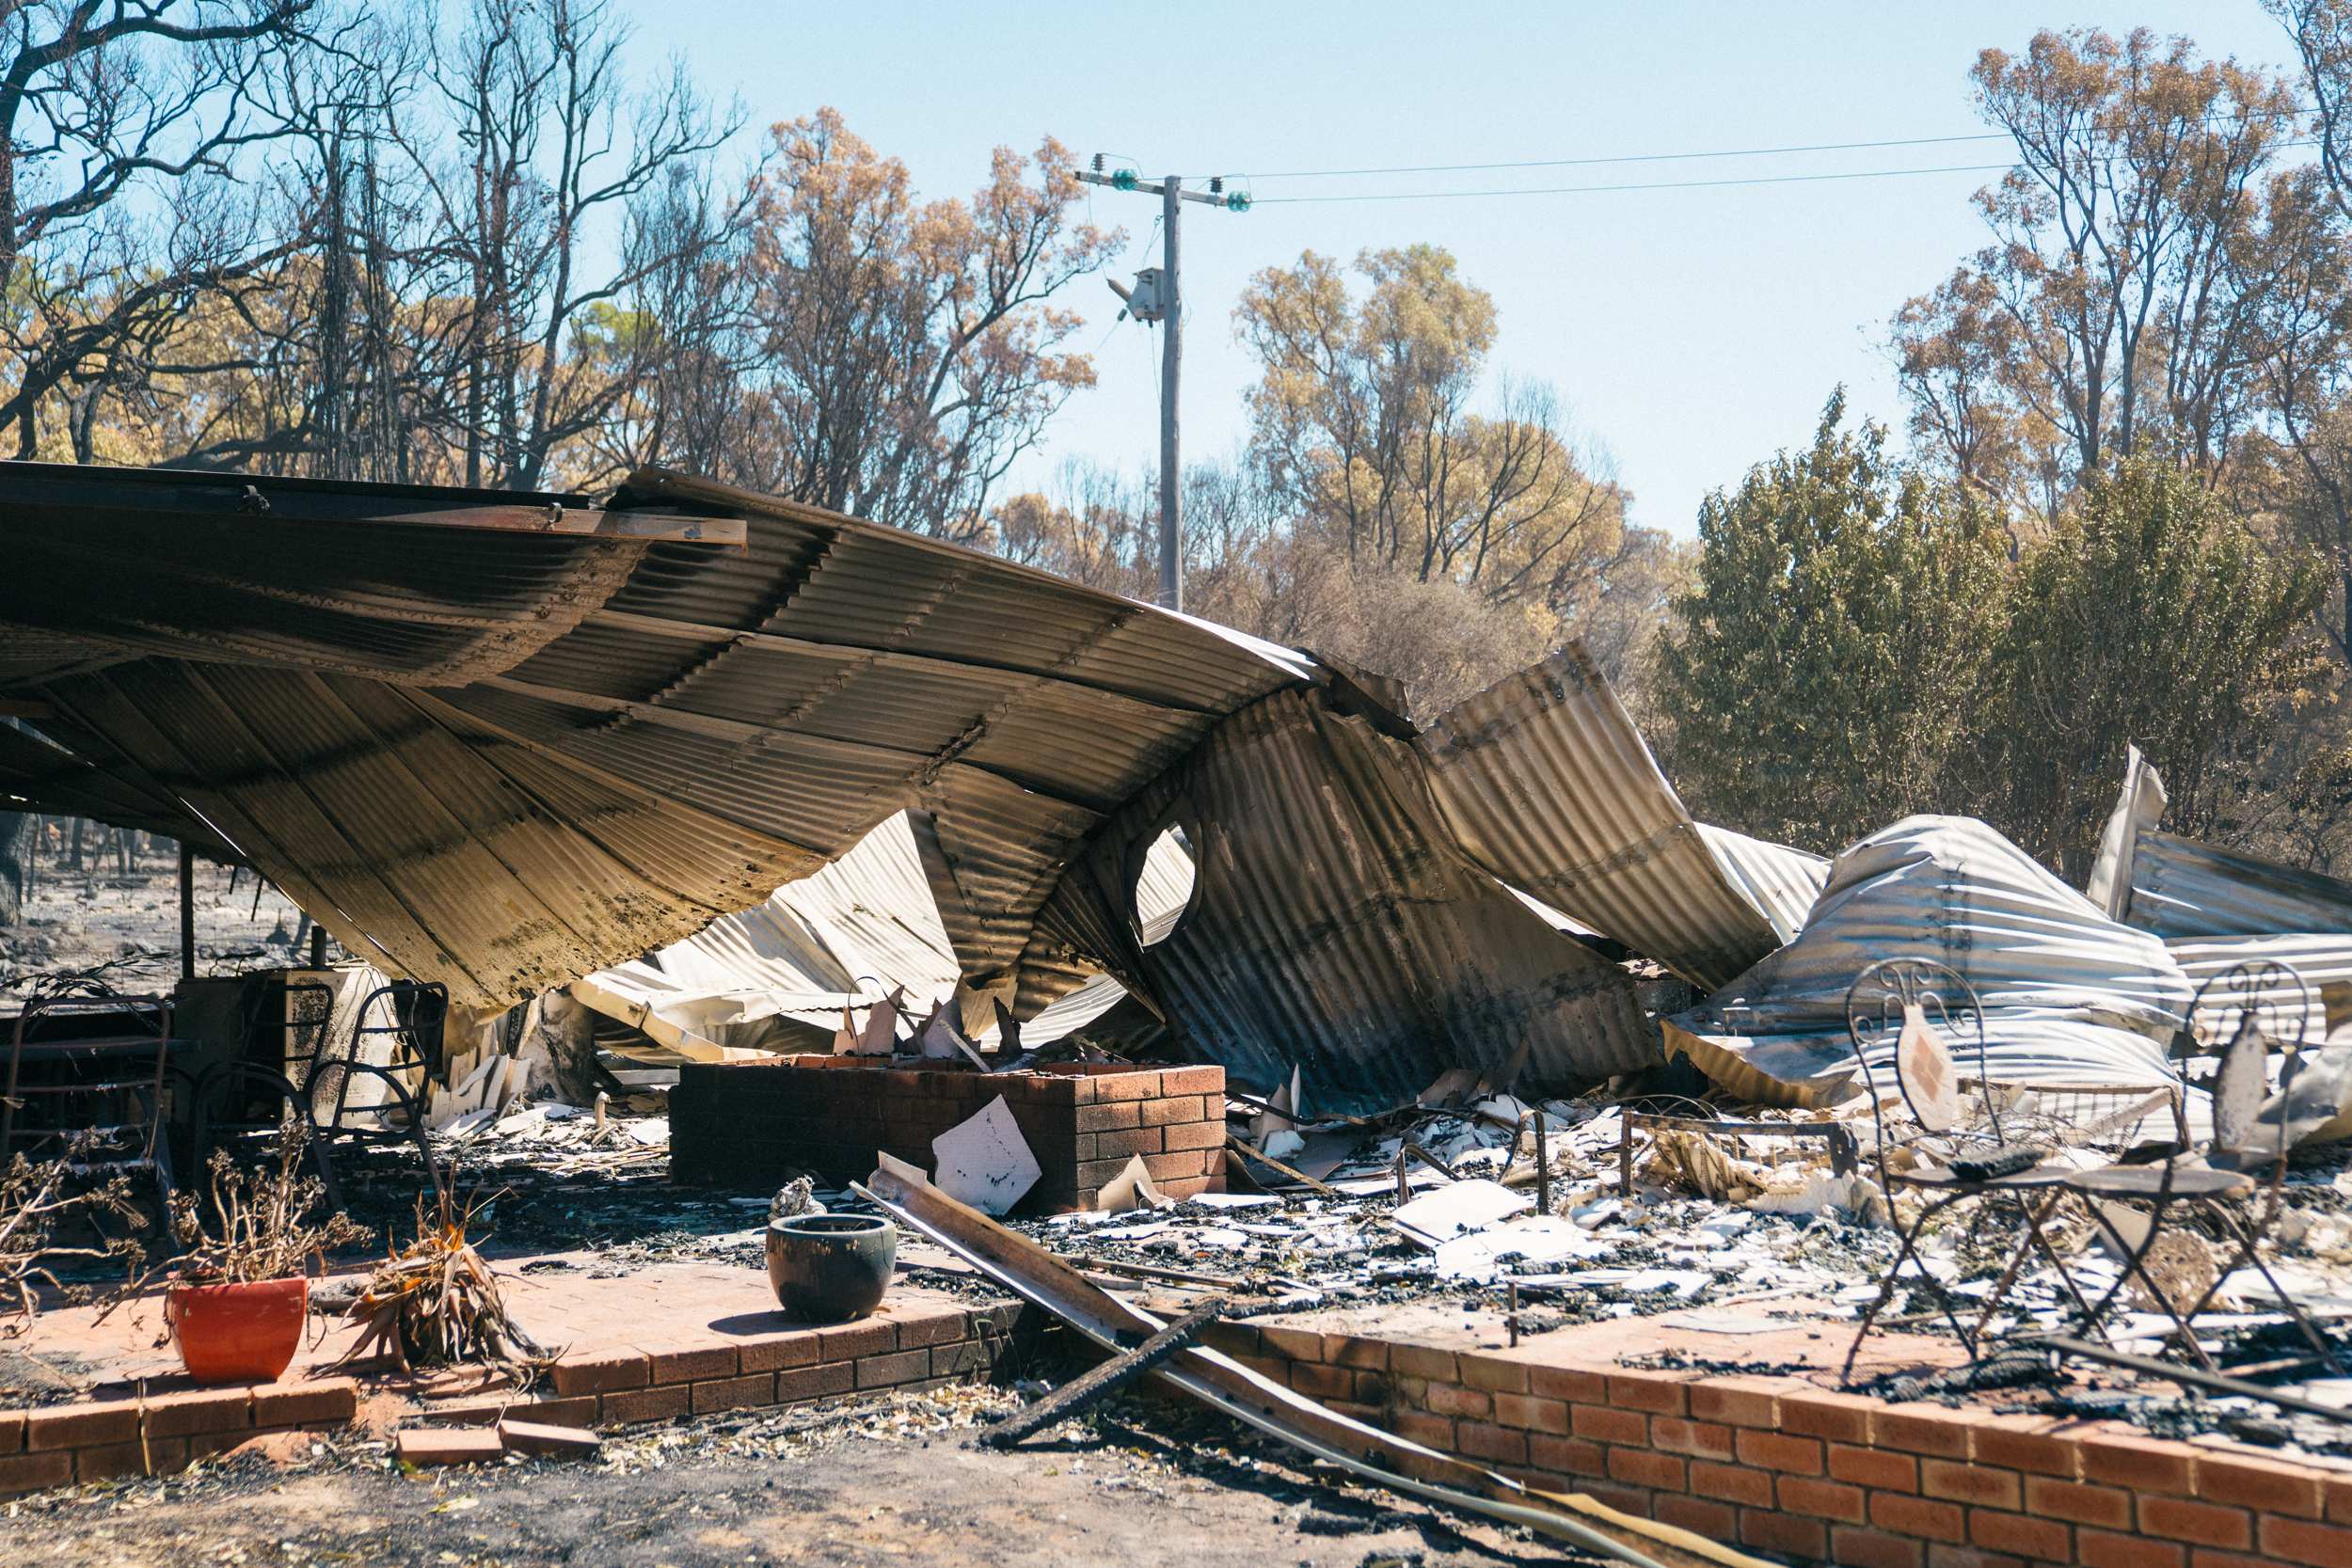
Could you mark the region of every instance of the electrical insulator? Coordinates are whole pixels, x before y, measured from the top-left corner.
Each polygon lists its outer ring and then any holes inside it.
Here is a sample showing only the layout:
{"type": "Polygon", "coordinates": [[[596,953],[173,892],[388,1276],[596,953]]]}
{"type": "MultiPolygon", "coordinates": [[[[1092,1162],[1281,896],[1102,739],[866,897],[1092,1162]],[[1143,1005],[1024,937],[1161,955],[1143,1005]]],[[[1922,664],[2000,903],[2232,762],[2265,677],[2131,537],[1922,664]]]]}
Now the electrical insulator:
{"type": "Polygon", "coordinates": [[[1136,173],[1134,169],[1123,168],[1115,172],[1112,178],[1113,188],[1124,191],[1132,191],[1136,189],[1138,182],[1136,173]]]}

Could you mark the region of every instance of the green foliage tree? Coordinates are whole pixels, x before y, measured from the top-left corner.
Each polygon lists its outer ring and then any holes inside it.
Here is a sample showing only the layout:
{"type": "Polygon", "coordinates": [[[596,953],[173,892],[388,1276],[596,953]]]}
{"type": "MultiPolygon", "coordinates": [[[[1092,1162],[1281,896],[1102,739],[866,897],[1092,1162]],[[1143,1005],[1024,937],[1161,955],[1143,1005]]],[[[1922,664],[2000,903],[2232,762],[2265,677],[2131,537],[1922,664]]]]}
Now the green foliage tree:
{"type": "Polygon", "coordinates": [[[1954,494],[1892,461],[1880,425],[1846,429],[1843,388],[1829,400],[1810,447],[1756,467],[1736,492],[1712,494],[1700,510],[1701,552],[1694,585],[1675,603],[1684,633],[1658,649],[1658,703],[1674,725],[1672,769],[1704,814],[1760,834],[1828,851],[1912,811],[1955,809],[1977,792],[1958,767],[2002,613],[2004,578],[2001,531],[1954,494]]]}
{"type": "Polygon", "coordinates": [[[2307,554],[2265,546],[2215,495],[2171,464],[2137,457],[2090,482],[2084,500],[2019,562],[1996,658],[1998,693],[1985,753],[2003,794],[2000,824],[2030,850],[2075,878],[2086,872],[2127,744],[2138,744],[2162,771],[2170,796],[2169,830],[2201,837],[2215,831],[2225,804],[2223,772],[2264,742],[2286,702],[2318,670],[2318,644],[2310,621],[2325,591],[2325,575],[2307,554]]]}

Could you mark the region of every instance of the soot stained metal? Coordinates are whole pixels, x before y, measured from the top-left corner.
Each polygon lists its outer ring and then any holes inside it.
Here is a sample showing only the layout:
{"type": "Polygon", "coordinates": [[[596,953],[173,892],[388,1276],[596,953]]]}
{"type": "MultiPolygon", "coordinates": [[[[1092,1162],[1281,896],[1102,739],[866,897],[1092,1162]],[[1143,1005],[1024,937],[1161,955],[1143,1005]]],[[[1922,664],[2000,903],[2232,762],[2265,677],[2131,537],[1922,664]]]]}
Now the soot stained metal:
{"type": "MultiPolygon", "coordinates": [[[[1641,893],[1656,956],[1708,974],[1775,939],[1772,914],[1693,828],[1579,650],[1538,673],[1547,690],[1573,673],[1597,721],[1548,736],[1524,791],[1581,834],[1502,847],[1497,780],[1549,711],[1502,688],[1424,736],[1385,681],[1307,654],[894,529],[659,469],[638,472],[608,499],[14,463],[0,468],[0,522],[30,567],[0,586],[0,696],[42,716],[0,751],[0,783],[28,805],[167,831],[262,870],[354,951],[390,973],[447,983],[455,1002],[495,1007],[676,942],[835,861],[901,811],[974,1030],[1004,1006],[1026,1021],[1104,974],[1125,986],[1194,1054],[1265,1089],[1301,1065],[1324,1105],[1390,1103],[1454,1066],[1563,1089],[1655,1060],[1658,1045],[1626,979],[1497,880],[1565,897],[1592,879],[1559,856],[1598,857],[1603,883],[1670,855],[1675,867],[1641,893]],[[1136,909],[1140,868],[1170,826],[1184,827],[1197,880],[1174,924],[1136,909]],[[1667,821],[1662,845],[1611,840],[1611,817],[1667,821]],[[1713,897],[1678,927],[1668,894],[1703,880],[1713,897]],[[1601,766],[1583,754],[1602,734],[1623,755],[1601,766]]],[[[1801,890],[1804,865],[1771,873],[1801,890]]]]}

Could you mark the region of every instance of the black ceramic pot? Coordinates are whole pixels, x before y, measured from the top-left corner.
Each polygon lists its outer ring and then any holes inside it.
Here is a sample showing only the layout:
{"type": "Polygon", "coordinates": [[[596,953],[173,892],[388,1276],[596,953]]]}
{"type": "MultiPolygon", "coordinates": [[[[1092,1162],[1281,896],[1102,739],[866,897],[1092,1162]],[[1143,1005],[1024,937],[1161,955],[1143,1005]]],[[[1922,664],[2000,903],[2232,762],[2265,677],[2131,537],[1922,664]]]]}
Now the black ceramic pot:
{"type": "Polygon", "coordinates": [[[897,1236],[895,1226],[886,1218],[831,1214],[799,1216],[772,1222],[766,1234],[766,1265],[779,1306],[795,1317],[809,1323],[837,1323],[867,1315],[881,1303],[894,1274],[897,1236]]]}

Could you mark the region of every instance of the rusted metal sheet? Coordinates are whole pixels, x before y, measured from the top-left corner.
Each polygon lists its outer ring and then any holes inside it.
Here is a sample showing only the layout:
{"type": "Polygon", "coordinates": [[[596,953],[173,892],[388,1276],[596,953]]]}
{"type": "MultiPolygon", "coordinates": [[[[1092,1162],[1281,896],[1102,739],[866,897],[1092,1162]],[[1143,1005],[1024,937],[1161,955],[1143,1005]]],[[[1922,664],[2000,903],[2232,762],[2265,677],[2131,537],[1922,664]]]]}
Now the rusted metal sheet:
{"type": "MultiPolygon", "coordinates": [[[[1393,1103],[1462,1064],[1563,1088],[1654,1061],[1657,1041],[1624,976],[1521,906],[1438,803],[1427,752],[1377,677],[927,538],[665,472],[638,474],[600,510],[612,526],[589,536],[479,526],[511,497],[310,483],[264,508],[229,509],[236,481],[146,481],[180,510],[122,502],[109,470],[44,473],[49,506],[87,483],[96,504],[72,534],[15,527],[71,568],[65,593],[0,593],[0,696],[31,697],[208,823],[356,950],[389,971],[447,981],[457,1003],[492,1007],[675,942],[839,857],[902,811],[953,977],[1033,1021],[1106,974],[1192,1050],[1265,1088],[1305,1067],[1312,1103],[1393,1103]],[[1133,886],[1150,843],[1183,816],[1200,868],[1186,911],[1162,942],[1143,943],[1133,886]]],[[[1584,800],[1573,769],[1539,772],[1538,807],[1573,817],[1622,804],[1584,800]]],[[[1716,899],[1769,944],[1772,925],[1716,867],[1716,899]]],[[[1457,732],[1435,753],[1472,771],[1509,765],[1457,732]]],[[[1684,958],[1716,935],[1704,922],[1652,933],[1684,958]]],[[[1647,756],[1619,713],[1609,742],[1647,756]]],[[[1673,798],[1650,767],[1641,810],[1673,798]]],[[[1672,877],[1643,893],[1652,903],[1689,887],[1672,877]]],[[[1686,850],[1715,865],[1686,815],[1686,850]]]]}
{"type": "MultiPolygon", "coordinates": [[[[588,518],[605,515],[575,497],[494,498],[486,493],[251,480],[259,504],[242,498],[243,477],[0,463],[0,516],[7,526],[12,570],[0,578],[0,625],[83,643],[83,657],[55,648],[53,673],[88,662],[88,650],[355,673],[421,684],[458,683],[506,668],[566,632],[626,580],[657,537],[675,537],[697,518],[638,535],[483,527],[485,512],[576,508],[588,518]]],[[[9,634],[12,672],[40,639],[9,634]]],[[[712,553],[709,542],[670,547],[712,553]]]]}
{"type": "MultiPolygon", "coordinates": [[[[1704,989],[1720,986],[1780,944],[1785,936],[1761,903],[1718,856],[1662,773],[1613,690],[1580,644],[1572,643],[1549,660],[1503,680],[1446,714],[1422,738],[1437,796],[1461,841],[1491,873],[1583,925],[1657,960],[1704,989]]],[[[1788,877],[1785,868],[1767,881],[1774,889],[1788,877]]]]}
{"type": "Polygon", "coordinates": [[[141,778],[104,768],[29,731],[0,724],[0,809],[41,808],[56,814],[89,817],[165,835],[192,845],[199,853],[225,861],[234,860],[236,851],[172,795],[147,785],[141,778]]]}
{"type": "MultiPolygon", "coordinates": [[[[49,702],[98,768],[126,762],[278,882],[348,945],[391,971],[447,980],[456,1001],[489,1007],[678,939],[838,856],[894,812],[919,813],[927,870],[962,974],[1012,996],[1037,910],[1103,816],[1179,758],[1232,709],[1316,674],[1303,656],[896,530],[660,473],[642,474],[600,509],[577,499],[264,480],[228,476],[18,467],[0,476],[24,502],[0,518],[40,582],[0,586],[0,693],[49,702]]],[[[1081,986],[1093,969],[1072,962],[1041,978],[1039,1006],[1081,986]]]]}

